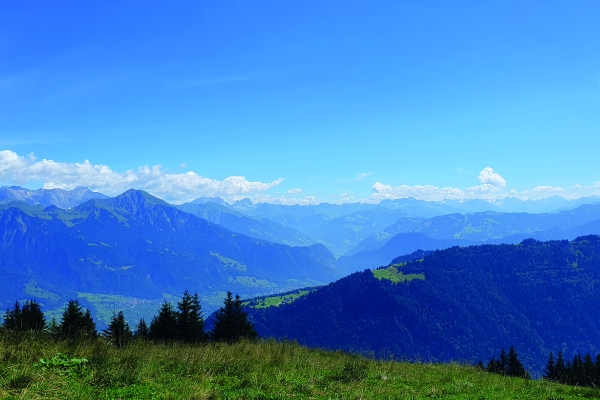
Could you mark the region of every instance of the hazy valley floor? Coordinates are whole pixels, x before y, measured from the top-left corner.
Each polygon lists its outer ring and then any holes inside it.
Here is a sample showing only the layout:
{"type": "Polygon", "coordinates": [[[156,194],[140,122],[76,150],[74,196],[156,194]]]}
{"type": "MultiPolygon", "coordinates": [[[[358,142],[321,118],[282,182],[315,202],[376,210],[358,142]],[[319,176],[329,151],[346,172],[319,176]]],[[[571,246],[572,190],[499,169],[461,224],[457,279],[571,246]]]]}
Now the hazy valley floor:
{"type": "Polygon", "coordinates": [[[101,341],[80,344],[56,343],[44,337],[32,337],[18,340],[4,335],[0,340],[0,398],[7,399],[283,399],[291,398],[322,399],[435,399],[545,399],[600,398],[600,390],[572,387],[541,381],[507,378],[481,371],[474,367],[455,364],[414,364],[390,361],[377,361],[342,353],[313,350],[289,343],[266,342],[191,346],[176,344],[163,345],[138,342],[119,350],[101,341]],[[40,358],[50,360],[61,352],[67,356],[55,358],[54,365],[40,366],[40,358]]]}

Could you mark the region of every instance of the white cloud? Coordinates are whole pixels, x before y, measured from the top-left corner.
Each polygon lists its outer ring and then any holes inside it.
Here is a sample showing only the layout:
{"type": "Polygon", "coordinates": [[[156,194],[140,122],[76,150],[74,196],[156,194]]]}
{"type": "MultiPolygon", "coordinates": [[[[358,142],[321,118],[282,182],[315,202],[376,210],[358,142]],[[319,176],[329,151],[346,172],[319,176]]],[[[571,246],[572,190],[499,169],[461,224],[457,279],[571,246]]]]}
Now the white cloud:
{"type": "Polygon", "coordinates": [[[289,190],[286,192],[289,194],[297,194],[302,193],[302,189],[300,188],[293,188],[289,190]]]}
{"type": "Polygon", "coordinates": [[[466,190],[470,197],[485,197],[489,198],[491,194],[501,191],[506,187],[506,180],[492,169],[491,167],[486,167],[479,173],[478,179],[481,185],[476,186],[468,188],[466,190]]]}
{"type": "Polygon", "coordinates": [[[533,193],[564,193],[565,191],[566,190],[561,187],[543,186],[537,186],[530,191],[533,193]]]}
{"type": "Polygon", "coordinates": [[[437,201],[445,199],[461,199],[465,197],[465,193],[460,189],[448,187],[444,188],[441,188],[429,185],[422,186],[420,185],[413,186],[403,185],[393,187],[379,182],[372,185],[373,194],[370,196],[372,200],[378,201],[386,199],[395,199],[412,197],[418,199],[437,201]]]}
{"type": "Polygon", "coordinates": [[[229,197],[265,191],[280,184],[284,179],[278,179],[270,183],[254,182],[248,181],[244,176],[231,176],[221,181],[203,177],[192,171],[174,174],[166,172],[161,165],[139,167],[135,170],[128,170],[124,172],[117,172],[105,165],[95,165],[86,160],[82,163],[64,163],[44,159],[38,162],[33,155],[21,156],[10,150],[0,151],[0,181],[23,185],[32,181],[42,182],[44,188],[49,189],[53,188],[72,189],[78,186],[85,186],[109,195],[116,195],[132,188],[144,190],[167,201],[182,201],[202,196],[218,196],[229,197]]]}
{"type": "Polygon", "coordinates": [[[385,199],[395,199],[412,197],[418,199],[433,201],[440,201],[445,199],[458,200],[477,198],[489,199],[490,200],[494,199],[498,193],[505,189],[506,185],[506,180],[491,168],[486,166],[479,174],[478,179],[481,184],[476,186],[470,187],[464,190],[458,188],[446,187],[442,188],[430,185],[418,185],[414,186],[402,185],[394,187],[377,182],[372,186],[373,194],[368,198],[372,201],[377,201],[385,199]]]}
{"type": "Polygon", "coordinates": [[[182,163],[180,164],[181,168],[185,169],[186,167],[186,163],[182,163]]]}

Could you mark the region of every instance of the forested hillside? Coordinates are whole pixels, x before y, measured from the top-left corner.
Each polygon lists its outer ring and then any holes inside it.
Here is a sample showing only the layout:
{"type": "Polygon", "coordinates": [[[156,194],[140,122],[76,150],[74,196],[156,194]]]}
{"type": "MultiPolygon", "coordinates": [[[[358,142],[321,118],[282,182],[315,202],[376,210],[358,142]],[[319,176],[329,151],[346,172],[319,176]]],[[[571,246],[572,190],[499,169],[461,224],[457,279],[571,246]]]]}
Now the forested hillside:
{"type": "Polygon", "coordinates": [[[131,190],[119,196],[109,199],[95,199],[68,210],[53,207],[31,206],[23,203],[0,205],[0,283],[3,289],[0,295],[0,305],[6,307],[18,299],[37,298],[48,309],[62,306],[68,299],[78,298],[109,310],[114,309],[147,307],[146,300],[159,300],[188,288],[198,291],[208,311],[219,304],[225,291],[230,290],[245,296],[263,294],[329,282],[341,276],[335,269],[335,258],[322,244],[304,247],[292,247],[248,237],[184,212],[144,192],[131,190]]]}
{"type": "Polygon", "coordinates": [[[515,347],[527,368],[538,374],[545,364],[549,352],[562,350],[566,356],[579,352],[597,353],[600,340],[600,308],[591,305],[600,304],[600,236],[585,236],[572,241],[541,242],[530,239],[516,245],[484,245],[452,248],[435,252],[413,261],[395,265],[400,274],[424,275],[425,280],[417,279],[396,283],[386,279],[378,280],[370,270],[358,272],[302,297],[290,304],[264,309],[249,309],[260,335],[292,339],[309,346],[365,352],[374,352],[379,355],[392,354],[398,358],[445,361],[454,360],[488,360],[502,348],[515,347]]]}

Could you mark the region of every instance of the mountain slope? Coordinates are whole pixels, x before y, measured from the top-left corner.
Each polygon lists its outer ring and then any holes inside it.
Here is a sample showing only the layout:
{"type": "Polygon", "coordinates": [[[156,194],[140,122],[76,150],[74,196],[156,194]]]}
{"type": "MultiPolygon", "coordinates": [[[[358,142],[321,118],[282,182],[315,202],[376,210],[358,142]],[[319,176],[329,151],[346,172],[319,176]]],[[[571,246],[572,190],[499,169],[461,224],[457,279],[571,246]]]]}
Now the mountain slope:
{"type": "Polygon", "coordinates": [[[405,215],[403,210],[393,210],[383,207],[377,206],[332,219],[321,223],[307,231],[308,234],[323,242],[332,252],[335,256],[340,256],[357,245],[361,241],[370,235],[380,231],[394,222],[400,217],[405,215]]]}
{"type": "Polygon", "coordinates": [[[163,297],[165,293],[180,295],[186,287],[203,295],[207,311],[219,303],[224,292],[230,290],[245,295],[285,290],[329,282],[341,275],[334,269],[335,259],[323,245],[304,247],[291,247],[255,239],[232,231],[182,211],[144,192],[130,190],[115,198],[101,200],[95,199],[69,210],[51,208],[34,215],[14,206],[0,211],[0,280],[7,282],[13,280],[18,283],[1,293],[2,307],[18,298],[31,297],[32,293],[52,304],[60,304],[67,299],[86,293],[149,299],[163,297]]]}
{"type": "Polygon", "coordinates": [[[309,246],[317,243],[317,241],[302,233],[296,230],[266,219],[261,219],[250,217],[230,209],[225,206],[211,202],[201,203],[197,203],[191,202],[176,207],[181,210],[197,216],[211,222],[225,227],[233,231],[255,238],[292,246],[309,246]]]}
{"type": "Polygon", "coordinates": [[[425,360],[487,360],[503,347],[515,346],[526,366],[539,373],[550,351],[563,350],[567,358],[575,352],[597,353],[600,340],[600,308],[589,306],[600,302],[600,236],[585,236],[572,242],[562,241],[541,242],[530,239],[518,245],[482,245],[436,251],[422,259],[395,266],[403,276],[425,278],[395,283],[389,280],[378,280],[370,270],[351,275],[300,298],[291,304],[265,309],[248,309],[261,335],[298,340],[302,345],[358,351],[391,352],[397,357],[425,360]]]}
{"type": "Polygon", "coordinates": [[[369,250],[358,253],[352,256],[342,256],[337,261],[338,267],[344,274],[348,274],[366,269],[372,269],[381,266],[388,265],[392,259],[399,256],[409,254],[419,250],[440,250],[455,246],[465,246],[477,244],[478,243],[459,239],[433,239],[421,233],[399,233],[393,237],[382,246],[374,250],[369,250]]]}

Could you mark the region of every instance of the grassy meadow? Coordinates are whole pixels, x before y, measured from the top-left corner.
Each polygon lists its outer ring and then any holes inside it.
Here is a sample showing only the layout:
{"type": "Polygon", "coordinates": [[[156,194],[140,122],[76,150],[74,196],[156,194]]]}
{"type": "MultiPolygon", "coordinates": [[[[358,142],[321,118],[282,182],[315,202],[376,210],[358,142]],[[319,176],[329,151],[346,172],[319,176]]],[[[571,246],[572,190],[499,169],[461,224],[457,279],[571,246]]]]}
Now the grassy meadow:
{"type": "Polygon", "coordinates": [[[392,361],[378,361],[343,353],[307,349],[296,344],[265,341],[256,343],[212,344],[193,346],[178,344],[155,344],[139,341],[119,350],[102,341],[73,344],[52,341],[44,336],[14,338],[9,335],[0,336],[0,399],[261,399],[436,399],[561,399],[600,398],[600,392],[595,389],[572,387],[546,382],[503,377],[481,371],[474,367],[455,364],[415,364],[392,361]]]}

